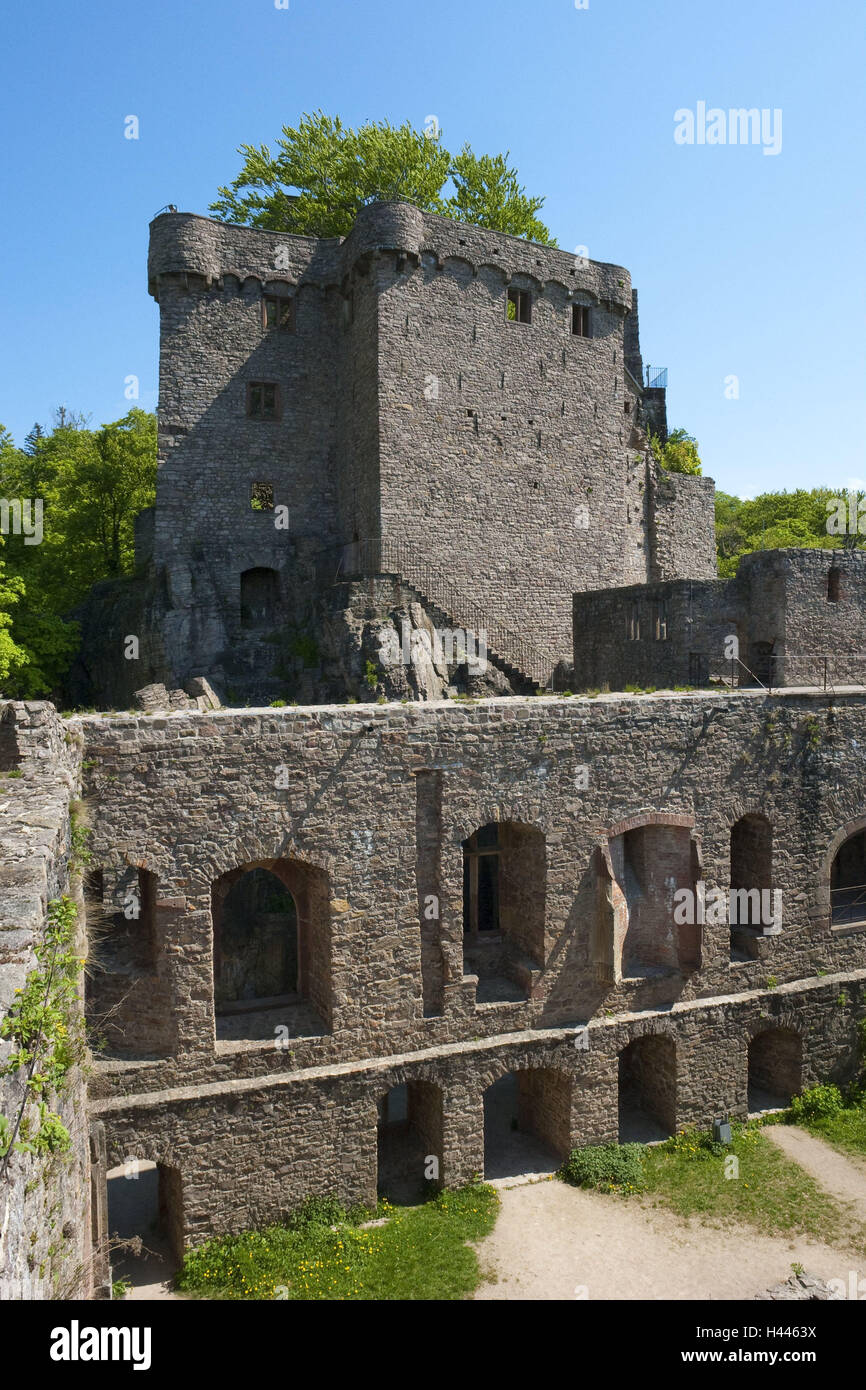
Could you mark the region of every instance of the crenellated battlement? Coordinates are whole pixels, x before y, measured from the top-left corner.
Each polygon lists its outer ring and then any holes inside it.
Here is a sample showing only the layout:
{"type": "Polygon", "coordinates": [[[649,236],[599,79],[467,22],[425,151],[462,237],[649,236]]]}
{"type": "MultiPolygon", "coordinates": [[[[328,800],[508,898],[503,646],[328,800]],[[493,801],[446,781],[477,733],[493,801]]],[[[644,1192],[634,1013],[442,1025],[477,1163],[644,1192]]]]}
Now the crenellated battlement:
{"type": "Polygon", "coordinates": [[[150,293],[159,300],[159,279],[166,275],[196,277],[209,286],[231,276],[242,281],[250,277],[264,284],[273,281],[341,287],[361,259],[381,253],[410,257],[417,266],[423,258],[431,259],[438,271],[448,270],[450,261],[467,265],[475,277],[483,270],[499,273],[505,286],[518,279],[530,281],[541,295],[554,285],[567,295],[582,292],[627,314],[632,306],[630,274],[623,267],[576,257],[566,252],[419,210],[407,202],[374,203],[360,210],[354,229],[347,238],[320,239],[222,222],[189,213],[163,213],[150,224],[148,279],[150,293]]]}

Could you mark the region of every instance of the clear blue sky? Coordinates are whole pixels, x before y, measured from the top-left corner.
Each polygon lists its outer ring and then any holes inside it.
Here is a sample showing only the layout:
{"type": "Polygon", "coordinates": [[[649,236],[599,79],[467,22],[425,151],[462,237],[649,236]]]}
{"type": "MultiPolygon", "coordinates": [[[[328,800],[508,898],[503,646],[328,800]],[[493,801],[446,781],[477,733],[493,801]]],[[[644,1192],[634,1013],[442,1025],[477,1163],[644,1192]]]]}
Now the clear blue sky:
{"type": "Polygon", "coordinates": [[[166,203],[205,214],[218,186],[236,175],[239,143],[274,143],[281,126],[318,107],[349,122],[438,118],[450,149],[469,141],[477,153],[509,150],[529,192],[547,194],[543,215],[563,248],[587,245],[591,257],[627,265],[640,292],[644,361],[670,368],[669,419],[697,435],[707,471],[724,490],[751,496],[758,491],[864,479],[864,339],[866,5],[860,0],[596,0],[578,11],[573,0],[447,0],[397,5],[380,0],[291,0],[284,11],[271,0],[87,0],[83,4],[18,5],[5,10],[0,169],[5,205],[0,262],[0,418],[20,443],[35,419],[47,424],[57,403],[86,412],[95,424],[125,414],[124,379],[139,376],[144,407],[156,405],[158,310],[145,291],[148,221],[166,203]],[[674,111],[706,106],[782,109],[782,150],[773,157],[757,146],[676,145],[674,111]],[[139,116],[140,140],[124,139],[124,117],[139,116]],[[725,399],[725,377],[739,377],[740,399],[725,399]]]}

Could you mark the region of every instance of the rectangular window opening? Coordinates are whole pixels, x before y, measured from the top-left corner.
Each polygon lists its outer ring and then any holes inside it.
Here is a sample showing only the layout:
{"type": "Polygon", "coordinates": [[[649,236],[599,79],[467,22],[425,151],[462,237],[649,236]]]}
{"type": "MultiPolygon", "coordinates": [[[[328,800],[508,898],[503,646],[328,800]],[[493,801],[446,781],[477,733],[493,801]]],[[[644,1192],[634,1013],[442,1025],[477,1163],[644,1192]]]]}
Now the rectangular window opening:
{"type": "Polygon", "coordinates": [[[588,306],[574,304],[572,307],[572,335],[591,338],[590,310],[588,306]]]}
{"type": "Polygon", "coordinates": [[[276,329],[289,332],[294,331],[295,323],[293,298],[273,296],[264,296],[262,301],[263,315],[263,326],[265,330],[276,329]]]}
{"type": "Polygon", "coordinates": [[[512,322],[531,323],[531,294],[529,290],[513,289],[509,288],[507,292],[506,311],[507,319],[512,322]]]}
{"type": "Polygon", "coordinates": [[[274,508],[274,488],[272,483],[264,482],[252,482],[250,486],[250,501],[251,509],[258,512],[272,512],[274,508]]]}
{"type": "Polygon", "coordinates": [[[247,384],[247,414],[249,418],[271,420],[280,419],[281,405],[279,388],[275,383],[259,382],[252,382],[247,384]]]}

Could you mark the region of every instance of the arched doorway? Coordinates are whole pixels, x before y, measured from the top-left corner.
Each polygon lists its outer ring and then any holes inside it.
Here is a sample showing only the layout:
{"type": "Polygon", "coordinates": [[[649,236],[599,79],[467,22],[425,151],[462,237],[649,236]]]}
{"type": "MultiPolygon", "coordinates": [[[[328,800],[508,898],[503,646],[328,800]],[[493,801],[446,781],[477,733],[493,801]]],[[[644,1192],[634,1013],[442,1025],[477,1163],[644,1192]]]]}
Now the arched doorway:
{"type": "Polygon", "coordinates": [[[181,1174],[178,1169],[161,1163],[133,1158],[107,1173],[107,1230],[112,1280],[129,1282],[132,1287],[130,1297],[144,1299],[158,1296],[159,1286],[170,1280],[182,1263],[184,1246],[181,1174]]]}
{"type": "Polygon", "coordinates": [[[413,1205],[422,1201],[443,1183],[443,1098],[440,1086],[425,1080],[413,1080],[393,1087],[379,1098],[377,1109],[377,1193],[396,1205],[413,1205]]]}
{"type": "Polygon", "coordinates": [[[546,1174],[556,1171],[568,1155],[570,1148],[570,1119],[572,1079],[568,1074],[552,1068],[538,1068],[508,1072],[485,1090],[483,1097],[484,1139],[484,1175],[487,1180],[533,1174],[546,1174]]]}
{"type": "Polygon", "coordinates": [[[673,1039],[665,1035],[648,1035],[632,1040],[620,1054],[618,1063],[619,1079],[619,1142],[652,1142],[662,1140],[675,1134],[677,1117],[677,1068],[676,1045],[673,1039]]]}

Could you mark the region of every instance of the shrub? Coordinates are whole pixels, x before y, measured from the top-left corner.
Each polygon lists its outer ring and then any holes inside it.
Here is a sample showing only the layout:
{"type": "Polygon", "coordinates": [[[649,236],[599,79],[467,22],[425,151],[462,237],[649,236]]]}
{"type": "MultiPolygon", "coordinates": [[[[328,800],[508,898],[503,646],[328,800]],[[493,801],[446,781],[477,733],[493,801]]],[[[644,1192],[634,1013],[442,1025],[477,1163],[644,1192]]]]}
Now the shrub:
{"type": "Polygon", "coordinates": [[[290,1213],[285,1222],[287,1229],[300,1230],[312,1225],[334,1226],[346,1220],[346,1210],[334,1196],[310,1196],[290,1213]]]}
{"type": "Polygon", "coordinates": [[[799,1096],[795,1096],[791,1102],[790,1113],[793,1121],[814,1120],[831,1117],[839,1113],[843,1107],[843,1098],[840,1090],[835,1084],[817,1085],[806,1090],[799,1096]]]}
{"type": "Polygon", "coordinates": [[[639,1191],[645,1186],[645,1179],[643,1161],[644,1147],[636,1143],[623,1144],[611,1143],[603,1145],[578,1147],[572,1150],[560,1171],[560,1176],[571,1185],[592,1188],[604,1192],[617,1191],[639,1191]]]}
{"type": "Polygon", "coordinates": [[[659,1146],[661,1150],[688,1159],[702,1160],[721,1157],[727,1155],[728,1147],[724,1143],[714,1140],[711,1131],[702,1131],[686,1128],[659,1146]]]}

